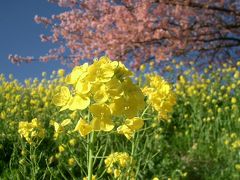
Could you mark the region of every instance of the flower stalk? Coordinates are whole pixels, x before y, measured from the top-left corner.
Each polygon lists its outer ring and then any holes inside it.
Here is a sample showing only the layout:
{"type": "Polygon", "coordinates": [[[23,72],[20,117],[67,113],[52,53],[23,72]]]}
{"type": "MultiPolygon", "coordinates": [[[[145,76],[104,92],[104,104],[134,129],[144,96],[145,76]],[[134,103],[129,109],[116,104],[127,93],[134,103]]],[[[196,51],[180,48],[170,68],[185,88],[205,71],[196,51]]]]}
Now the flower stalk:
{"type": "Polygon", "coordinates": [[[93,172],[93,160],[94,154],[93,156],[94,151],[93,146],[94,148],[93,144],[94,146],[94,140],[95,136],[94,131],[92,131],[89,136],[91,137],[89,137],[88,148],[88,180],[92,180],[93,172]]]}

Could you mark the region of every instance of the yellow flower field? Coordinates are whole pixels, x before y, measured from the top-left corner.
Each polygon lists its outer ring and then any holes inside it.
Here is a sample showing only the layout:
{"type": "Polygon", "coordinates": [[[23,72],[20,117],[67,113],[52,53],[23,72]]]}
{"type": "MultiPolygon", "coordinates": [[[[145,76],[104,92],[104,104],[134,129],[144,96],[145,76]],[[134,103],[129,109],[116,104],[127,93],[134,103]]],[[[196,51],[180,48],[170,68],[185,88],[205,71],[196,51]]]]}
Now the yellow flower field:
{"type": "Polygon", "coordinates": [[[140,70],[137,74],[130,71],[122,62],[112,61],[107,57],[103,56],[92,63],[74,67],[71,73],[66,75],[64,70],[60,69],[57,73],[53,72],[49,78],[44,72],[41,79],[26,79],[24,83],[20,83],[10,74],[8,78],[1,74],[0,78],[0,179],[82,179],[86,180],[109,179],[127,180],[142,179],[240,179],[240,174],[240,72],[240,61],[235,64],[223,64],[223,67],[215,67],[211,65],[202,72],[197,71],[194,67],[188,67],[176,61],[163,69],[164,78],[157,73],[153,72],[153,63],[141,66],[140,70]]]}

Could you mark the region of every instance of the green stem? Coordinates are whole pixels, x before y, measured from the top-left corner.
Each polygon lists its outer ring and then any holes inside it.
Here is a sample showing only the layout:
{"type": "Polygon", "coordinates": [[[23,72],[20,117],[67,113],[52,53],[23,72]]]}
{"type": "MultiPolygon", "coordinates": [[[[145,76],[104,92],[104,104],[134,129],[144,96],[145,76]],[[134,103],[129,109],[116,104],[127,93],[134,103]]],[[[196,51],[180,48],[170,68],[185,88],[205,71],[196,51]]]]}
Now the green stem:
{"type": "MultiPolygon", "coordinates": [[[[134,140],[135,135],[134,135],[132,143],[131,152],[131,157],[135,156],[134,155],[135,147],[135,138],[134,140]]],[[[132,164],[132,159],[131,162],[132,164]]]]}
{"type": "MultiPolygon", "coordinates": [[[[135,134],[132,139],[131,155],[130,168],[128,169],[128,173],[130,174],[132,170],[133,165],[132,167],[135,152],[135,136],[136,138],[135,134]]],[[[129,180],[130,178],[130,176],[128,176],[127,180],[128,179],[129,180]]]]}
{"type": "Polygon", "coordinates": [[[91,132],[88,144],[88,180],[92,180],[93,170],[93,149],[94,145],[93,147],[94,141],[94,132],[95,131],[91,132]]]}
{"type": "Polygon", "coordinates": [[[150,106],[149,104],[144,110],[141,115],[140,117],[143,118],[143,117],[149,108],[150,106]]]}

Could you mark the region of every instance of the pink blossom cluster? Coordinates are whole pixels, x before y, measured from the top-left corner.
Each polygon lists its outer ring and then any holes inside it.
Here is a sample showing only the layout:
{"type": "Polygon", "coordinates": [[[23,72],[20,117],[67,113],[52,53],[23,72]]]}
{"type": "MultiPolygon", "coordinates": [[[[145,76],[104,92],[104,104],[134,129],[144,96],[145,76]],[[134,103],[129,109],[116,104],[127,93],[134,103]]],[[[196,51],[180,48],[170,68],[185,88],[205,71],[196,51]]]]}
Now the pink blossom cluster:
{"type": "Polygon", "coordinates": [[[35,59],[34,58],[29,56],[25,57],[20,56],[16,55],[9,54],[8,58],[12,63],[17,64],[21,63],[22,62],[30,63],[31,62],[35,59]]]}
{"type": "MultiPolygon", "coordinates": [[[[52,35],[41,35],[42,42],[51,42],[55,44],[59,47],[39,59],[46,61],[56,58],[61,60],[67,58],[72,65],[78,64],[81,59],[91,59],[104,53],[108,55],[112,59],[118,59],[123,61],[131,59],[133,67],[138,67],[153,57],[157,62],[170,59],[177,56],[187,55],[191,53],[197,52],[197,58],[217,58],[232,55],[232,48],[239,48],[240,44],[240,9],[238,4],[230,0],[211,0],[207,1],[199,0],[192,1],[166,0],[85,0],[50,0],[50,2],[56,3],[62,7],[69,7],[69,10],[49,18],[35,16],[36,23],[41,23],[51,28],[52,35]]],[[[10,59],[14,62],[29,62],[28,58],[25,59],[19,56],[11,56],[10,59]]]]}

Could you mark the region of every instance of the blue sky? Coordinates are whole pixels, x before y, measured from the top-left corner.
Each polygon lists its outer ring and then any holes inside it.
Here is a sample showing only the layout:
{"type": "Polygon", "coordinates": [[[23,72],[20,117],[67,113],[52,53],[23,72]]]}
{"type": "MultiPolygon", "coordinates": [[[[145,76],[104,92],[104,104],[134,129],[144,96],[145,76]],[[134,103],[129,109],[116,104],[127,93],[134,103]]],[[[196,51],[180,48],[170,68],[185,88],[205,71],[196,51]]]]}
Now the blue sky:
{"type": "Polygon", "coordinates": [[[45,27],[40,24],[36,24],[33,19],[36,14],[40,16],[51,17],[52,14],[57,14],[65,10],[54,4],[50,3],[46,0],[1,0],[0,3],[0,73],[4,73],[6,75],[13,74],[15,78],[21,81],[27,78],[34,77],[41,77],[41,73],[44,71],[50,74],[54,70],[58,70],[60,67],[65,69],[68,67],[61,65],[60,61],[53,61],[45,63],[39,62],[35,62],[27,64],[25,63],[19,65],[12,64],[8,59],[8,54],[17,54],[23,56],[31,56],[38,57],[45,54],[51,46],[51,44],[42,43],[40,40],[39,35],[47,32],[45,27]]]}

